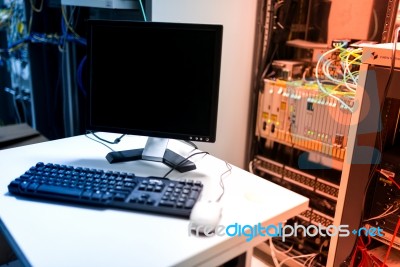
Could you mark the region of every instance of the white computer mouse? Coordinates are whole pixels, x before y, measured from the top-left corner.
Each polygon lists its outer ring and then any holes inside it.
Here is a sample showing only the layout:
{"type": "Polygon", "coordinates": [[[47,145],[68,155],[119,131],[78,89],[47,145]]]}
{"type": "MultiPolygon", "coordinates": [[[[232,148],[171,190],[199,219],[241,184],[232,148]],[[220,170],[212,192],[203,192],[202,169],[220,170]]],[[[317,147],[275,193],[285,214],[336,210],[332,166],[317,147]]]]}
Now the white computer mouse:
{"type": "Polygon", "coordinates": [[[191,212],[190,217],[190,226],[192,231],[198,232],[202,234],[205,234],[213,232],[217,226],[220,220],[222,213],[222,206],[220,202],[212,201],[207,201],[199,200],[194,206],[191,212]]]}

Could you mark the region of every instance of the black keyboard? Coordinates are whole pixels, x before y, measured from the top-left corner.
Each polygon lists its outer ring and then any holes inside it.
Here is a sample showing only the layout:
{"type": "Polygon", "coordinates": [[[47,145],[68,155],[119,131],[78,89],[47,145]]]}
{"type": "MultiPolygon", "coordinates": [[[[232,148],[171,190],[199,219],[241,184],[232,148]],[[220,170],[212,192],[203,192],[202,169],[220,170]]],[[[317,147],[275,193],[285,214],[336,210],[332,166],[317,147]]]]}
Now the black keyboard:
{"type": "Polygon", "coordinates": [[[191,211],[199,196],[202,190],[203,186],[201,182],[192,180],[176,181],[158,177],[140,177],[136,176],[132,173],[109,171],[62,165],[49,163],[45,164],[41,162],[32,167],[19,177],[15,179],[8,185],[8,189],[11,194],[20,195],[28,197],[43,198],[57,200],[65,202],[68,201],[83,204],[131,210],[189,218],[191,211]]]}

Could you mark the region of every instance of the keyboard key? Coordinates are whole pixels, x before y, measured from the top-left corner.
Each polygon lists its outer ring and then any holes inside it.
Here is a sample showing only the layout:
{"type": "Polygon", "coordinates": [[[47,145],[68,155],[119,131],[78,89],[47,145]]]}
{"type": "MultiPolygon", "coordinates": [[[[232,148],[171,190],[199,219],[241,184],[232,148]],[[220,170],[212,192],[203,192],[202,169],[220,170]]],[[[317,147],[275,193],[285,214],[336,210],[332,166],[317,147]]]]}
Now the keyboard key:
{"type": "Polygon", "coordinates": [[[84,192],[83,190],[82,198],[86,199],[90,199],[92,197],[93,191],[89,190],[85,190],[84,192]]]}
{"type": "Polygon", "coordinates": [[[62,187],[50,185],[42,184],[37,188],[37,192],[39,193],[46,194],[50,194],[64,196],[68,196],[76,198],[79,198],[82,193],[82,191],[81,189],[73,188],[62,187]]]}
{"type": "Polygon", "coordinates": [[[126,194],[120,193],[116,193],[114,197],[114,200],[120,201],[124,201],[126,198],[126,194]]]}
{"type": "Polygon", "coordinates": [[[189,198],[193,199],[197,199],[199,195],[198,191],[192,191],[189,196],[189,198]]]}
{"type": "Polygon", "coordinates": [[[185,208],[188,209],[194,208],[193,207],[196,201],[193,199],[188,199],[185,204],[185,208]]]}
{"type": "Polygon", "coordinates": [[[159,203],[160,206],[171,207],[173,207],[175,204],[175,202],[166,200],[161,200],[159,203]]]}
{"type": "Polygon", "coordinates": [[[29,185],[29,182],[27,181],[22,181],[20,184],[20,186],[21,190],[25,191],[29,185]]]}
{"type": "Polygon", "coordinates": [[[30,191],[36,191],[39,186],[39,184],[37,183],[32,183],[28,186],[27,190],[30,191]]]}

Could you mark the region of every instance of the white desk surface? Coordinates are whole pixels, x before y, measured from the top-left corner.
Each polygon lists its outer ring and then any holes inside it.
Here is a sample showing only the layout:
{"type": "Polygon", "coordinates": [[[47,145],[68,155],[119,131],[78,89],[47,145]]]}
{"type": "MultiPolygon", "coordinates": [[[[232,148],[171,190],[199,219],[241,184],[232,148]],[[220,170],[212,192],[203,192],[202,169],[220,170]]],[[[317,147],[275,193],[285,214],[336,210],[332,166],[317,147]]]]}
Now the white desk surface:
{"type": "MultiPolygon", "coordinates": [[[[41,267],[110,266],[208,266],[220,264],[216,258],[234,257],[264,241],[268,238],[259,236],[247,243],[244,237],[230,237],[226,236],[202,237],[188,236],[188,220],[151,214],[112,209],[105,209],[37,200],[33,201],[15,197],[8,193],[7,185],[37,162],[54,163],[119,171],[132,172],[139,176],[162,176],[170,169],[162,163],[143,161],[109,164],[104,157],[110,150],[104,146],[83,136],[69,138],[5,150],[0,150],[0,227],[24,264],[41,267]]],[[[305,210],[308,206],[308,199],[300,195],[233,166],[232,173],[224,178],[225,193],[222,199],[224,208],[220,224],[225,225],[236,223],[254,225],[260,223],[264,225],[282,222],[305,210]]],[[[198,155],[193,158],[197,166],[196,170],[182,174],[174,171],[167,177],[171,179],[189,178],[202,181],[204,185],[202,199],[216,199],[221,192],[220,175],[227,170],[225,162],[209,155],[198,155]]],[[[117,145],[113,145],[113,150],[123,150],[143,147],[146,141],[145,137],[127,136],[117,145]]],[[[172,139],[169,144],[169,148],[188,156],[193,148],[172,139]]],[[[118,135],[99,133],[103,137],[112,140],[118,135]]]]}

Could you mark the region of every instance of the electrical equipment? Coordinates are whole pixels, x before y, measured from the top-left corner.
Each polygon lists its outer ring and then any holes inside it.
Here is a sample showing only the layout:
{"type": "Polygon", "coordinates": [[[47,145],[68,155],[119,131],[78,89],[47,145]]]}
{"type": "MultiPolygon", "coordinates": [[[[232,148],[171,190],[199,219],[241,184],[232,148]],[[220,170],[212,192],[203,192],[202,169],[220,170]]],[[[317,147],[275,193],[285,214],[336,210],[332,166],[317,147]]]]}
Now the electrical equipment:
{"type": "MultiPolygon", "coordinates": [[[[375,218],[374,220],[368,219],[369,223],[380,227],[386,231],[393,234],[400,215],[400,188],[398,187],[400,183],[400,152],[398,148],[397,150],[385,152],[382,162],[376,171],[376,174],[374,178],[376,182],[375,187],[371,201],[371,206],[369,214],[369,218],[375,218]]],[[[400,233],[396,233],[398,237],[400,237],[400,233]]]]}
{"type": "Polygon", "coordinates": [[[297,79],[301,78],[303,72],[304,66],[304,62],[287,60],[274,60],[272,63],[272,67],[275,73],[275,75],[273,76],[280,78],[284,80],[290,80],[297,79]]]}
{"type": "MultiPolygon", "coordinates": [[[[375,90],[379,87],[381,92],[386,90],[386,96],[383,102],[381,118],[381,126],[378,137],[379,146],[382,154],[382,159],[376,170],[373,178],[371,196],[369,200],[369,205],[367,213],[367,225],[380,226],[385,232],[384,237],[376,237],[383,241],[390,242],[389,236],[393,234],[400,214],[399,210],[400,206],[400,190],[397,185],[400,185],[400,148],[399,137],[400,95],[397,82],[400,76],[398,69],[394,69],[391,74],[389,72],[390,60],[384,57],[384,53],[388,56],[389,51],[385,50],[376,50],[374,45],[367,49],[371,55],[375,55],[376,59],[368,59],[363,56],[363,60],[368,60],[368,62],[387,66],[368,65],[368,72],[365,83],[375,90]],[[392,74],[392,83],[388,84],[388,78],[392,74]]],[[[398,232],[394,243],[400,248],[400,235],[398,232]]],[[[396,57],[397,64],[400,62],[396,57]]]]}
{"type": "MultiPolygon", "coordinates": [[[[301,231],[303,230],[298,228],[298,232],[295,238],[299,239],[295,242],[293,244],[298,251],[302,251],[304,255],[311,252],[320,252],[326,259],[327,249],[329,246],[330,237],[328,235],[324,236],[319,234],[315,234],[315,236],[304,237],[304,235],[301,231]]],[[[306,227],[312,224],[308,220],[304,220],[300,218],[294,218],[290,220],[285,224],[293,225],[297,224],[298,225],[302,225],[306,227]]],[[[323,261],[318,263],[324,263],[323,261]]]]}
{"type": "MultiPolygon", "coordinates": [[[[350,47],[346,49],[333,40],[337,38],[378,41],[382,26],[380,22],[386,17],[380,13],[385,6],[381,1],[373,0],[362,6],[358,5],[351,7],[333,1],[329,18],[330,23],[328,41],[335,46],[331,49],[322,45],[317,49],[313,43],[302,40],[290,40],[285,44],[296,48],[294,57],[281,57],[310,62],[300,79],[291,81],[270,75],[264,76],[264,88],[259,90],[256,126],[256,151],[252,166],[256,174],[310,198],[310,209],[295,217],[311,224],[345,224],[356,230],[360,225],[364,196],[372,167],[381,154],[385,155],[387,149],[394,144],[399,145],[400,92],[398,88],[399,70],[389,71],[391,64],[391,49],[386,49],[384,57],[380,59],[381,51],[369,51],[370,68],[365,68],[364,51],[372,49],[370,45],[350,47]],[[323,183],[325,194],[321,194],[316,183],[318,176],[310,169],[301,168],[300,162],[305,159],[299,156],[298,151],[310,155],[323,156],[342,163],[339,178],[333,185],[323,183]],[[367,14],[349,21],[344,14],[353,14],[352,8],[357,8],[357,14],[367,14]],[[342,20],[350,27],[337,27],[338,23],[330,22],[342,20]],[[340,197],[332,200],[331,187],[340,197]],[[285,157],[279,156],[282,151],[286,153],[285,157]],[[357,23],[361,18],[364,23],[357,23]]],[[[353,256],[351,252],[355,246],[356,236],[332,238],[326,249],[326,266],[340,266],[353,256]]],[[[303,240],[295,240],[292,249],[290,244],[278,244],[282,250],[296,251],[300,255],[313,250],[301,250],[304,243],[312,240],[307,238],[303,240]]],[[[375,214],[391,211],[382,199],[382,206],[374,206],[375,214]]],[[[391,242],[390,230],[385,228],[385,240],[391,242]]],[[[296,265],[291,262],[290,266],[307,266],[311,262],[300,262],[296,265]]],[[[318,162],[329,170],[334,167],[318,162]]],[[[385,182],[381,189],[385,189],[389,186],[385,182]]],[[[397,244],[399,240],[395,239],[395,247],[400,248],[397,244]]],[[[396,68],[400,61],[396,58],[396,68]]],[[[393,206],[392,211],[398,207],[393,206]]]]}
{"type": "MultiPolygon", "coordinates": [[[[258,155],[253,162],[253,169],[256,174],[271,181],[298,193],[310,198],[310,207],[318,212],[319,211],[326,220],[325,221],[333,220],[334,213],[339,190],[339,186],[321,177],[310,174],[297,169],[258,155]]],[[[318,220],[315,220],[316,223],[322,223],[318,220]]]]}
{"type": "Polygon", "coordinates": [[[100,8],[122,9],[135,9],[139,8],[139,6],[138,1],[130,0],[61,0],[61,5],[82,6],[100,8]]]}
{"type": "Polygon", "coordinates": [[[6,31],[7,43],[7,49],[0,48],[0,65],[6,65],[10,76],[10,84],[4,86],[4,89],[8,96],[8,100],[13,104],[16,121],[11,123],[28,123],[34,127],[35,127],[35,122],[33,109],[31,72],[28,46],[21,42],[26,36],[28,31],[28,25],[27,16],[25,8],[25,2],[23,0],[19,0],[10,2],[6,1],[4,9],[0,9],[0,26],[2,26],[0,30],[4,29],[6,31]]]}
{"type": "MultiPolygon", "coordinates": [[[[394,47],[394,43],[383,43],[381,44],[376,44],[364,46],[363,48],[362,63],[365,63],[373,65],[387,66],[390,67],[392,63],[392,56],[394,47]]],[[[395,66],[396,68],[400,68],[400,44],[398,44],[397,46],[396,44],[395,63],[394,67],[395,66]]]]}
{"type": "MultiPolygon", "coordinates": [[[[392,245],[394,249],[400,250],[400,237],[397,235],[393,238],[393,231],[389,232],[385,230],[382,230],[382,236],[377,235],[372,238],[378,240],[381,242],[381,243],[389,245],[392,241],[393,239],[393,244],[392,245]]],[[[378,227],[374,224],[371,224],[373,225],[367,223],[365,226],[368,230],[371,227],[378,227]]],[[[393,266],[391,265],[385,265],[388,266],[393,266]]]]}
{"type": "MultiPolygon", "coordinates": [[[[368,252],[376,258],[379,259],[384,259],[386,256],[388,249],[388,247],[384,245],[377,247],[368,251],[368,252]]],[[[398,250],[391,250],[390,253],[389,257],[388,257],[386,262],[386,266],[397,266],[400,261],[400,251],[398,250]]]]}
{"type": "MultiPolygon", "coordinates": [[[[301,80],[295,81],[288,81],[264,79],[264,91],[260,94],[260,98],[258,110],[258,118],[256,130],[256,135],[266,138],[270,138],[276,141],[308,150],[315,151],[343,160],[345,155],[348,131],[350,126],[351,112],[335,99],[320,93],[315,83],[305,83],[301,80]]],[[[348,101],[348,105],[352,105],[352,101],[348,101]]]]}
{"type": "Polygon", "coordinates": [[[297,215],[296,217],[303,219],[303,220],[308,222],[308,224],[321,225],[321,227],[327,227],[333,225],[333,217],[329,216],[314,209],[307,209],[307,210],[297,215]]]}
{"type": "MultiPolygon", "coordinates": [[[[256,136],[258,136],[259,152],[253,160],[253,171],[258,175],[310,199],[309,209],[295,217],[311,224],[325,226],[333,225],[337,210],[339,191],[343,167],[348,164],[345,160],[348,143],[352,145],[353,141],[348,139],[350,126],[353,113],[357,108],[354,101],[356,93],[362,49],[353,47],[345,48],[335,43],[334,47],[324,52],[318,59],[315,64],[306,68],[302,75],[301,79],[287,80],[271,77],[264,79],[264,87],[259,93],[256,127],[256,136]],[[329,173],[318,172],[314,169],[321,169],[329,173]],[[331,177],[333,170],[339,173],[331,177]]],[[[329,251],[329,242],[325,250],[329,251]]],[[[324,259],[328,259],[327,253],[324,259]]]]}

